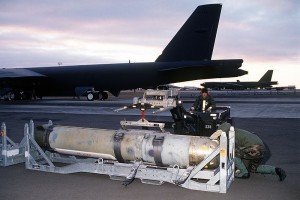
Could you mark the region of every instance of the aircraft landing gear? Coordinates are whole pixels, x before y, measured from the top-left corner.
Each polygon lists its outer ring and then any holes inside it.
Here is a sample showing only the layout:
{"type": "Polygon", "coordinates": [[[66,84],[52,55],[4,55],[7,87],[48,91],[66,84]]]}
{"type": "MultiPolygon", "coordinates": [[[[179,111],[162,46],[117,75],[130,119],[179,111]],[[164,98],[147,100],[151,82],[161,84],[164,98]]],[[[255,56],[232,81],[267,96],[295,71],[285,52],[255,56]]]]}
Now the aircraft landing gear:
{"type": "Polygon", "coordinates": [[[106,92],[92,91],[88,91],[87,93],[87,97],[86,95],[88,101],[95,101],[93,100],[98,99],[102,101],[108,99],[108,93],[106,92]]]}
{"type": "Polygon", "coordinates": [[[96,99],[96,95],[98,94],[92,91],[89,92],[87,92],[87,100],[90,101],[94,101],[92,100],[96,99]]]}

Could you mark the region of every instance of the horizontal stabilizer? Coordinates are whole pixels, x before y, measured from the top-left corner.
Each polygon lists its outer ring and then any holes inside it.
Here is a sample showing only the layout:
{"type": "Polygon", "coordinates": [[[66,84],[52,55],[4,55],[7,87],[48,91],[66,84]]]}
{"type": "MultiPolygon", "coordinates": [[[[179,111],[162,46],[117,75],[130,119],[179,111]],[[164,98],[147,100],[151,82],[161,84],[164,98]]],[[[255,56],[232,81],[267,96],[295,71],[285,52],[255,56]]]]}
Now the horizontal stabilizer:
{"type": "MultiPolygon", "coordinates": [[[[239,68],[241,67],[243,60],[241,59],[234,59],[230,60],[218,60],[202,61],[182,62],[182,64],[179,62],[174,62],[172,66],[164,69],[160,70],[167,82],[173,83],[178,82],[195,80],[200,79],[204,79],[208,77],[213,78],[235,77],[240,76],[247,74],[247,72],[239,68]]],[[[171,63],[168,64],[171,65],[171,63]]]]}
{"type": "MultiPolygon", "coordinates": [[[[194,68],[196,70],[202,67],[211,67],[217,69],[227,69],[225,68],[233,69],[237,69],[241,67],[243,62],[243,60],[241,59],[231,59],[229,60],[216,60],[204,61],[200,61],[182,62],[183,63],[178,62],[174,62],[173,67],[170,67],[162,69],[159,71],[162,72],[173,71],[183,69],[190,69],[194,68]]],[[[243,75],[245,74],[240,74],[243,75]]]]}

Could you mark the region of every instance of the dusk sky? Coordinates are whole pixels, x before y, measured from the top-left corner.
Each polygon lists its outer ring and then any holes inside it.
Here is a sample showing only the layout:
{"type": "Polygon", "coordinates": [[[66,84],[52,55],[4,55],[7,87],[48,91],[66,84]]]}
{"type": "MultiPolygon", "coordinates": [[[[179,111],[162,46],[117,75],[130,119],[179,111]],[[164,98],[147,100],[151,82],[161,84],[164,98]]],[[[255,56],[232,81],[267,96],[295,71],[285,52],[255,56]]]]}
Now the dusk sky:
{"type": "Polygon", "coordinates": [[[269,69],[274,69],[273,80],[279,82],[279,86],[295,85],[300,89],[300,0],[294,0],[223,0],[215,1],[203,0],[199,1],[189,0],[166,0],[162,1],[122,0],[107,1],[95,0],[84,1],[38,0],[0,0],[0,67],[6,68],[13,67],[57,66],[59,62],[65,65],[115,63],[138,62],[152,62],[159,56],[164,48],[199,4],[219,3],[223,5],[212,59],[244,59],[242,69],[248,71],[248,75],[227,79],[216,79],[192,81],[183,84],[189,86],[196,86],[205,81],[234,81],[238,79],[242,81],[258,81],[263,74],[269,69]]]}

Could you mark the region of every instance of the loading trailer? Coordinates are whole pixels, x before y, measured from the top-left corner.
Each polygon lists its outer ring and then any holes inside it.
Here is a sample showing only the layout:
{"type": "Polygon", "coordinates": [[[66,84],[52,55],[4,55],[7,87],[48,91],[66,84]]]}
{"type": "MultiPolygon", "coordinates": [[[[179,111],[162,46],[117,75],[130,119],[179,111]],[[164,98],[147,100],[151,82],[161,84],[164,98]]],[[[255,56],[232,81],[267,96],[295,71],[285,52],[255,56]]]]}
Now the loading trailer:
{"type": "MultiPolygon", "coordinates": [[[[133,160],[129,162],[120,162],[116,159],[97,158],[81,156],[77,156],[46,150],[37,143],[36,139],[33,120],[24,126],[24,137],[19,147],[23,149],[14,155],[15,158],[23,156],[24,159],[19,162],[25,162],[26,169],[55,173],[68,174],[82,172],[107,175],[113,180],[121,180],[123,185],[129,185],[134,179],[140,179],[142,183],[160,185],[164,183],[170,183],[188,189],[213,192],[226,193],[234,179],[234,128],[232,127],[228,133],[223,132],[220,138],[218,146],[197,165],[183,167],[175,164],[168,166],[158,166],[152,163],[146,162],[142,160],[133,160]],[[211,161],[215,162],[216,158],[218,159],[218,164],[216,168],[211,169],[207,168],[211,161]]],[[[169,133],[163,132],[154,132],[154,134],[164,135],[169,133]]],[[[4,149],[3,136],[2,136],[2,158],[4,149]]],[[[11,155],[5,154],[7,159],[12,157],[11,155]]],[[[49,121],[48,125],[51,126],[52,122],[49,121]]],[[[12,162],[12,164],[17,164],[17,162],[12,162]]],[[[146,130],[138,130],[142,132],[146,130]]],[[[5,129],[2,127],[1,131],[5,129]]],[[[6,147],[6,153],[8,151],[6,147]]]]}

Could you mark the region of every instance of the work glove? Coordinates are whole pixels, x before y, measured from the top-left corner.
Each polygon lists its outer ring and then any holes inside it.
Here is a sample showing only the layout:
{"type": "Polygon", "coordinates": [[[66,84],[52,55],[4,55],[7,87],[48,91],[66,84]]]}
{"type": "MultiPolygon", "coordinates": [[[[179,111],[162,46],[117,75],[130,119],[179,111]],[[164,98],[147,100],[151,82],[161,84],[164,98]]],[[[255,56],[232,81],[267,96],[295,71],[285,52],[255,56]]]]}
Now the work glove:
{"type": "Polygon", "coordinates": [[[217,130],[217,131],[213,133],[210,137],[211,140],[216,140],[221,136],[222,132],[222,130],[217,130]]]}
{"type": "Polygon", "coordinates": [[[209,107],[207,110],[207,112],[211,112],[212,108],[213,107],[209,107]]]}

